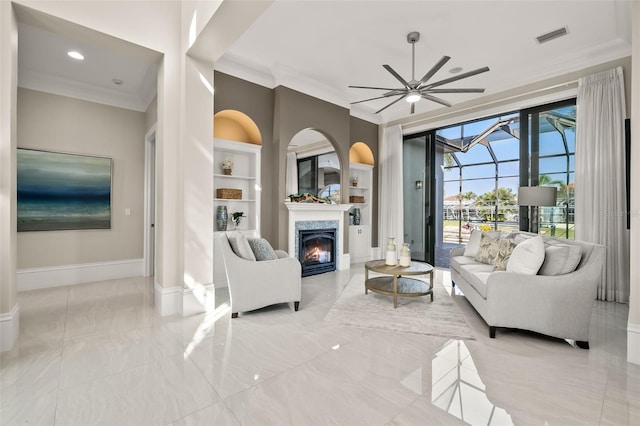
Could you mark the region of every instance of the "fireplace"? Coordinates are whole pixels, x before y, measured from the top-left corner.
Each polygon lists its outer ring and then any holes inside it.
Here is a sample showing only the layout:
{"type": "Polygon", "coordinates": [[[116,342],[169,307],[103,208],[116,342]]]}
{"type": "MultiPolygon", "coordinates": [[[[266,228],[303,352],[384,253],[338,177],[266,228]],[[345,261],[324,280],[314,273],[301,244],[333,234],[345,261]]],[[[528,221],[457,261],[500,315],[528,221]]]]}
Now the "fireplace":
{"type": "Polygon", "coordinates": [[[336,228],[329,229],[299,229],[298,234],[298,258],[302,266],[302,277],[319,274],[336,270],[336,228]]]}

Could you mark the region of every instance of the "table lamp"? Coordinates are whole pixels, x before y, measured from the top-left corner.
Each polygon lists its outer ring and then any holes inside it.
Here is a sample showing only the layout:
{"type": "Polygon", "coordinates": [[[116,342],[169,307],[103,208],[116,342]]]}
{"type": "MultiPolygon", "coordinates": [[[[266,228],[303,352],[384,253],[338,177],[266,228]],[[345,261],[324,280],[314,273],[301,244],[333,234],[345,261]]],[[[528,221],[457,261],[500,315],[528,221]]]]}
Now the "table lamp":
{"type": "Polygon", "coordinates": [[[555,206],[557,197],[557,187],[539,186],[534,186],[532,187],[519,187],[518,192],[518,204],[522,206],[528,206],[532,207],[531,212],[531,218],[529,222],[529,232],[538,233],[539,231],[539,225],[538,206],[555,206]]]}

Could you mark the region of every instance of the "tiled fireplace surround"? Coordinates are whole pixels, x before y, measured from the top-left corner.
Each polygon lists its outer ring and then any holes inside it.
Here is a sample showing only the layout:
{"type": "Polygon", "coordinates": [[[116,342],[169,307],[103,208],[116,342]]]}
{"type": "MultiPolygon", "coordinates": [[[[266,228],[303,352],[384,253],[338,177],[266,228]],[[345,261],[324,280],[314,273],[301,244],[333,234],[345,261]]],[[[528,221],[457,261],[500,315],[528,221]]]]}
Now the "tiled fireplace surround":
{"type": "Polygon", "coordinates": [[[308,229],[318,229],[337,228],[337,244],[336,249],[338,270],[345,270],[350,268],[350,255],[344,252],[344,231],[345,233],[344,220],[345,212],[351,208],[353,204],[327,204],[305,203],[296,203],[286,202],[285,204],[289,211],[288,230],[288,254],[298,257],[298,231],[308,229]]]}

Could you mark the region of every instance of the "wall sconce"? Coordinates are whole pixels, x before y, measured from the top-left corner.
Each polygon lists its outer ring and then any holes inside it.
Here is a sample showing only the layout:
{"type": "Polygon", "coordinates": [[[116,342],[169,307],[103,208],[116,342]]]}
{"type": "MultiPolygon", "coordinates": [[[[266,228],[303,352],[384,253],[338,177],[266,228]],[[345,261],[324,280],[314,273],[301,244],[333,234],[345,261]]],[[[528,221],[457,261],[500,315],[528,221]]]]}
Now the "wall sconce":
{"type": "Polygon", "coordinates": [[[423,181],[419,180],[415,182],[415,188],[418,189],[422,189],[423,187],[423,181]]]}

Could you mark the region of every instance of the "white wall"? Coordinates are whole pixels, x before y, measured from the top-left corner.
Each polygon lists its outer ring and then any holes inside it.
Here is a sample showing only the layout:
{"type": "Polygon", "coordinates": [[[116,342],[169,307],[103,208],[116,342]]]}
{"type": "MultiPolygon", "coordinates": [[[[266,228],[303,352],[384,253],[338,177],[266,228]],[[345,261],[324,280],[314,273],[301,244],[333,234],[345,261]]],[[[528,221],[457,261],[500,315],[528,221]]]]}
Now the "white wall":
{"type": "Polygon", "coordinates": [[[16,301],[16,215],[15,204],[16,180],[15,169],[16,125],[17,61],[17,23],[9,2],[0,1],[0,59],[0,116],[0,351],[9,349],[13,346],[18,334],[18,307],[16,301]]]}
{"type": "Polygon", "coordinates": [[[112,158],[112,187],[111,230],[20,232],[17,239],[18,269],[80,264],[127,259],[140,259],[143,255],[144,138],[145,134],[145,117],[144,113],[27,89],[19,88],[17,107],[18,148],[23,148],[106,157],[112,158]],[[125,217],[125,209],[130,209],[130,215],[125,217]]]}
{"type": "Polygon", "coordinates": [[[630,292],[628,330],[628,361],[640,365],[640,266],[637,261],[640,257],[640,168],[636,166],[640,163],[640,2],[634,2],[633,7],[632,68],[631,84],[633,89],[631,93],[631,159],[630,164],[635,166],[631,168],[631,218],[630,241],[630,257],[632,261],[630,267],[630,292]]]}

